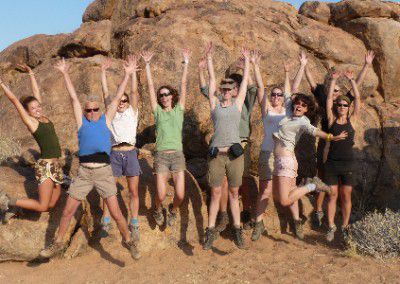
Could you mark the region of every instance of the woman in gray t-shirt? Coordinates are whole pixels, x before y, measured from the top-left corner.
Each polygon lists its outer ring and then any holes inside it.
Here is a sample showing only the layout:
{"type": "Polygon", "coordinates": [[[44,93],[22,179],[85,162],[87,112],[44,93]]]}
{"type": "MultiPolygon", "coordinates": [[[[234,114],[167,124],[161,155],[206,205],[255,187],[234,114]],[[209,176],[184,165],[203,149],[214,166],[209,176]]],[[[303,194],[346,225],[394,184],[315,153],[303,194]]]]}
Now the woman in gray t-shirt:
{"type": "Polygon", "coordinates": [[[211,200],[209,210],[208,228],[206,230],[206,237],[203,248],[206,250],[211,248],[213,241],[218,237],[218,232],[215,227],[216,219],[219,208],[224,177],[227,176],[229,189],[229,197],[235,233],[235,243],[240,248],[244,248],[244,242],[242,232],[240,225],[239,188],[242,182],[242,178],[244,167],[243,150],[240,143],[239,127],[242,109],[246,94],[249,74],[250,56],[250,51],[245,48],[242,49],[242,54],[245,60],[245,65],[243,79],[239,89],[236,82],[229,78],[223,79],[219,88],[221,95],[220,100],[216,96],[216,82],[212,57],[213,45],[210,41],[206,48],[206,53],[209,76],[209,100],[211,111],[211,115],[214,126],[214,134],[212,138],[208,163],[208,181],[211,188],[211,200]],[[235,100],[231,100],[235,92],[239,92],[235,100]]]}

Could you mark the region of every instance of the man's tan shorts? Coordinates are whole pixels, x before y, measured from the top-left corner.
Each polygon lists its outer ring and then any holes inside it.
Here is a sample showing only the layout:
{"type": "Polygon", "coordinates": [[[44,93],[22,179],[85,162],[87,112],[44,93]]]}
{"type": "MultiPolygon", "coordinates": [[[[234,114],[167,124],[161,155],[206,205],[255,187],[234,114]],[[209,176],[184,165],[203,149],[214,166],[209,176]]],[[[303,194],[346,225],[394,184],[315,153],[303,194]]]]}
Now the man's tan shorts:
{"type": "Polygon", "coordinates": [[[186,168],[186,164],[185,157],[182,151],[179,151],[168,153],[164,151],[159,151],[161,152],[156,152],[154,156],[154,173],[157,174],[167,173],[171,172],[174,173],[184,171],[186,168]]]}
{"type": "Polygon", "coordinates": [[[267,151],[260,151],[259,162],[259,179],[264,181],[268,180],[272,180],[273,169],[274,165],[274,157],[273,152],[267,151]]]}
{"type": "Polygon", "coordinates": [[[113,176],[112,169],[110,165],[99,168],[91,169],[84,167],[80,166],[78,170],[78,174],[71,184],[68,193],[71,197],[77,200],[84,200],[91,190],[95,187],[101,198],[105,199],[109,197],[117,195],[117,189],[115,180],[113,176]]]}
{"type": "Polygon", "coordinates": [[[248,177],[250,176],[251,160],[251,143],[248,141],[242,141],[241,144],[244,150],[244,155],[243,153],[244,159],[244,166],[243,177],[248,177]]]}
{"type": "Polygon", "coordinates": [[[241,186],[242,182],[242,178],[244,169],[244,155],[242,155],[236,159],[227,153],[220,153],[214,158],[208,158],[208,172],[207,176],[210,187],[218,187],[222,185],[225,176],[227,176],[228,182],[229,187],[237,187],[241,186]]]}

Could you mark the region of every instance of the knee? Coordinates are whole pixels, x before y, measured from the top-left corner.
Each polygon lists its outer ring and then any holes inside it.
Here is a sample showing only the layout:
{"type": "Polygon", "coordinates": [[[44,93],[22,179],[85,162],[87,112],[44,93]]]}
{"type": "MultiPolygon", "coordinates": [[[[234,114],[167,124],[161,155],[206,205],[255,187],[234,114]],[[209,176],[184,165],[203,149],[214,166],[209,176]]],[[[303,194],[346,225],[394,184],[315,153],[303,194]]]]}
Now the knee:
{"type": "Polygon", "coordinates": [[[332,191],[330,195],[329,196],[329,201],[332,202],[336,202],[338,197],[338,193],[336,191],[332,191]]]}
{"type": "Polygon", "coordinates": [[[63,211],[63,217],[66,218],[72,218],[74,216],[75,212],[75,210],[71,209],[67,209],[63,211]]]}
{"type": "Polygon", "coordinates": [[[219,200],[220,196],[221,198],[222,192],[220,188],[213,188],[211,191],[211,196],[214,198],[218,198],[219,200]]]}
{"type": "Polygon", "coordinates": [[[48,212],[50,207],[49,205],[42,204],[41,203],[37,209],[38,212],[48,212]]]}
{"type": "Polygon", "coordinates": [[[281,206],[286,207],[290,206],[291,204],[292,206],[292,202],[288,199],[284,199],[280,200],[280,202],[281,206]]]}
{"type": "Polygon", "coordinates": [[[175,198],[180,201],[183,201],[185,193],[184,192],[184,191],[180,192],[176,192],[175,194],[175,198]]]}
{"type": "Polygon", "coordinates": [[[138,192],[137,190],[131,190],[130,193],[131,198],[136,199],[140,198],[139,197],[138,192]]]}
{"type": "Polygon", "coordinates": [[[229,190],[229,194],[231,198],[235,200],[238,199],[239,199],[239,191],[237,190],[229,190]]]}

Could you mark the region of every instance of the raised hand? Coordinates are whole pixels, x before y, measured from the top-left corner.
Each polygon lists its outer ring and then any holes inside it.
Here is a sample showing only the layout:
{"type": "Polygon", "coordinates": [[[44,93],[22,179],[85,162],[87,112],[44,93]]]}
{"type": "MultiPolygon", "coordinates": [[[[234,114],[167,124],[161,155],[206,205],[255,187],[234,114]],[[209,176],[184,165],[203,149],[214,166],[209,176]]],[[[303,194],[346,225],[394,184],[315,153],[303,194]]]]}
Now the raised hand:
{"type": "Polygon", "coordinates": [[[284,63],[284,69],[285,73],[288,73],[292,67],[292,62],[288,60],[287,59],[284,63]]]}
{"type": "Polygon", "coordinates": [[[137,59],[138,58],[134,55],[130,55],[126,58],[128,59],[125,61],[123,66],[126,73],[127,74],[131,74],[135,72],[139,71],[137,59]]]}
{"type": "Polygon", "coordinates": [[[147,65],[148,64],[149,64],[151,60],[154,55],[154,53],[149,51],[142,51],[141,56],[147,65]]]}
{"type": "Polygon", "coordinates": [[[189,62],[190,57],[191,53],[191,50],[188,48],[183,48],[182,50],[183,62],[186,64],[190,63],[189,62]]]}
{"type": "Polygon", "coordinates": [[[205,50],[205,54],[207,57],[212,56],[212,54],[214,50],[214,45],[212,41],[211,41],[206,45],[205,50]]]}
{"type": "Polygon", "coordinates": [[[344,72],[344,76],[348,78],[350,81],[353,80],[354,80],[354,72],[352,70],[348,70],[344,72]]]}
{"type": "Polygon", "coordinates": [[[339,71],[335,71],[331,74],[331,78],[335,80],[339,79],[342,75],[343,74],[339,71]]]}
{"type": "Polygon", "coordinates": [[[236,65],[236,67],[242,70],[244,69],[244,58],[242,57],[240,57],[237,62],[236,65]]]}
{"type": "Polygon", "coordinates": [[[375,57],[375,55],[374,51],[370,50],[368,51],[367,52],[365,56],[365,63],[369,65],[371,65],[375,57]]]}
{"type": "Polygon", "coordinates": [[[250,50],[248,48],[244,47],[242,47],[241,52],[242,55],[245,60],[250,60],[250,50]]]}
{"type": "Polygon", "coordinates": [[[101,64],[101,70],[104,71],[105,71],[111,67],[112,63],[112,62],[111,58],[108,58],[108,57],[104,59],[101,64]]]}
{"type": "Polygon", "coordinates": [[[64,73],[62,74],[68,73],[70,66],[65,60],[63,57],[62,59],[57,62],[57,63],[53,66],[57,69],[62,73],[64,73]]]}
{"type": "Polygon", "coordinates": [[[300,64],[304,66],[307,65],[308,61],[308,59],[305,52],[303,51],[301,51],[299,57],[300,64]]]}
{"type": "Polygon", "coordinates": [[[205,58],[203,58],[199,61],[198,66],[200,69],[206,69],[207,67],[207,62],[205,58]]]}
{"type": "Polygon", "coordinates": [[[17,67],[21,69],[23,71],[30,74],[34,74],[33,73],[32,69],[27,65],[25,64],[17,64],[17,67]]]}
{"type": "Polygon", "coordinates": [[[255,64],[259,64],[261,60],[261,54],[260,50],[256,50],[258,49],[251,51],[250,55],[250,59],[251,63],[255,64]]]}

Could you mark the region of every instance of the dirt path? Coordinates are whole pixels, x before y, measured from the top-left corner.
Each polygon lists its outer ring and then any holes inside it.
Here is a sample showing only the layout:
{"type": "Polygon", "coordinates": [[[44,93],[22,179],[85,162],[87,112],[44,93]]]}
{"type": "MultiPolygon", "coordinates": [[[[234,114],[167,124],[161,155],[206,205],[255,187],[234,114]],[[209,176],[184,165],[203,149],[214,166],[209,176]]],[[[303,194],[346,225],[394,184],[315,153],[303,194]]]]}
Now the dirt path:
{"type": "MultiPolygon", "coordinates": [[[[174,282],[189,283],[219,282],[224,283],[365,283],[400,283],[400,260],[391,260],[383,261],[355,256],[351,257],[347,256],[337,247],[328,247],[324,242],[322,236],[313,233],[307,237],[304,242],[293,239],[290,235],[273,234],[255,243],[249,243],[249,250],[238,250],[230,240],[222,238],[218,239],[215,243],[213,251],[204,252],[199,245],[182,245],[144,255],[140,261],[136,262],[131,259],[128,252],[116,245],[116,249],[109,252],[116,261],[111,262],[102,258],[98,252],[93,250],[82,256],[72,259],[57,259],[43,264],[17,263],[0,263],[0,283],[170,283],[174,282]]],[[[251,233],[246,233],[248,241],[251,233]]]]}

